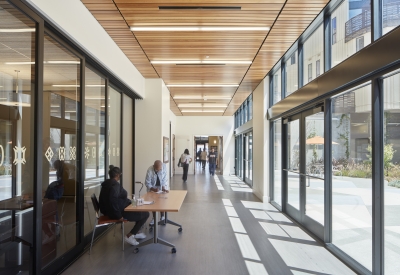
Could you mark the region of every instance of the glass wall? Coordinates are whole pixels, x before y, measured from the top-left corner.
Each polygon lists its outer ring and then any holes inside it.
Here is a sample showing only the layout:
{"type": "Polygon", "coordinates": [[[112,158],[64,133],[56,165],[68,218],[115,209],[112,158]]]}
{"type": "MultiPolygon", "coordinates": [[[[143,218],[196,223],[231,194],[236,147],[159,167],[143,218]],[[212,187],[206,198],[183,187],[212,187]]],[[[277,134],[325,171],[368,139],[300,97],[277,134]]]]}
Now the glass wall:
{"type": "Polygon", "coordinates": [[[384,169],[384,211],[385,215],[384,232],[385,248],[384,252],[385,258],[385,274],[397,274],[400,269],[400,263],[398,260],[400,257],[400,227],[400,216],[398,211],[400,208],[400,123],[400,74],[398,70],[396,73],[385,77],[383,82],[384,116],[384,120],[383,124],[384,132],[384,153],[384,161],[383,165],[384,169]]]}
{"type": "Polygon", "coordinates": [[[85,214],[84,234],[86,235],[92,231],[95,219],[95,213],[91,203],[90,195],[94,194],[99,197],[101,184],[105,179],[105,152],[106,148],[105,139],[106,130],[105,125],[105,106],[106,102],[105,91],[105,79],[100,76],[92,70],[86,67],[85,72],[85,79],[86,83],[85,88],[85,106],[86,110],[85,115],[85,146],[84,150],[85,164],[85,180],[84,185],[85,207],[84,216],[85,214]]]}
{"type": "Polygon", "coordinates": [[[332,243],[371,271],[372,265],[372,184],[371,161],[373,157],[371,147],[371,84],[367,84],[343,93],[332,100],[332,139],[333,143],[332,158],[332,164],[335,168],[332,173],[332,243]]]}
{"type": "Polygon", "coordinates": [[[303,46],[303,85],[305,85],[317,77],[324,72],[324,54],[323,47],[324,49],[323,42],[324,41],[323,34],[324,34],[323,30],[323,26],[321,24],[305,42],[303,46]]]}
{"type": "Polygon", "coordinates": [[[299,148],[300,140],[300,123],[299,119],[288,122],[287,130],[288,134],[287,138],[288,140],[287,144],[288,156],[288,165],[290,172],[288,172],[288,198],[287,200],[290,205],[299,210],[300,208],[300,176],[299,172],[300,158],[300,146],[299,148]]]}
{"type": "Polygon", "coordinates": [[[121,137],[121,112],[114,112],[121,109],[121,94],[113,88],[109,86],[108,95],[108,126],[109,129],[108,134],[108,153],[109,159],[108,161],[109,165],[113,165],[120,168],[120,153],[121,143],[120,145],[121,137]]]}
{"type": "Polygon", "coordinates": [[[43,209],[44,213],[49,207],[49,216],[52,211],[56,211],[55,222],[43,224],[42,233],[42,252],[44,260],[43,266],[64,254],[68,250],[74,247],[77,243],[76,228],[79,224],[76,208],[76,195],[77,181],[79,177],[79,170],[77,164],[77,156],[80,150],[78,142],[80,102],[80,59],[62,46],[49,35],[45,33],[44,42],[44,73],[43,106],[43,174],[49,176],[43,177],[42,190],[50,206],[43,209]]]}
{"type": "Polygon", "coordinates": [[[285,80],[285,96],[288,96],[298,89],[298,54],[297,49],[285,63],[285,75],[286,73],[285,80]]]}
{"type": "Polygon", "coordinates": [[[234,115],[235,117],[235,129],[239,127],[249,121],[252,120],[253,116],[253,110],[252,93],[242,104],[235,113],[234,115]]]}
{"type": "MultiPolygon", "coordinates": [[[[34,185],[34,134],[34,98],[35,92],[34,88],[35,78],[35,23],[6,2],[0,1],[0,25],[2,30],[0,34],[0,188],[0,274],[32,274],[32,256],[31,249],[34,237],[32,228],[34,224],[33,215],[34,209],[33,205],[34,185]]],[[[48,206],[54,215],[57,209],[54,204],[44,201],[43,207],[48,206]]],[[[46,251],[48,245],[43,242],[42,249],[46,251]]],[[[42,259],[43,263],[47,262],[48,258],[42,259]]],[[[56,245],[53,238],[52,246],[56,245]]],[[[52,257],[56,256],[53,252],[52,257]]]]}
{"type": "Polygon", "coordinates": [[[274,140],[274,166],[273,195],[273,199],[277,204],[282,205],[282,176],[281,178],[282,170],[282,123],[281,119],[280,119],[273,122],[274,140]]]}
{"type": "Polygon", "coordinates": [[[385,34],[389,32],[393,29],[400,25],[400,2],[397,0],[382,0],[383,7],[382,8],[383,34],[385,34]]]}
{"type": "Polygon", "coordinates": [[[272,93],[273,97],[272,102],[274,104],[280,101],[281,99],[281,92],[282,94],[281,87],[281,70],[279,67],[276,72],[273,74],[272,83],[272,93]]]}
{"type": "Polygon", "coordinates": [[[332,65],[332,68],[355,53],[371,43],[371,12],[370,1],[363,1],[361,6],[359,5],[360,1],[348,0],[344,0],[336,10],[332,12],[331,17],[332,65]]]}

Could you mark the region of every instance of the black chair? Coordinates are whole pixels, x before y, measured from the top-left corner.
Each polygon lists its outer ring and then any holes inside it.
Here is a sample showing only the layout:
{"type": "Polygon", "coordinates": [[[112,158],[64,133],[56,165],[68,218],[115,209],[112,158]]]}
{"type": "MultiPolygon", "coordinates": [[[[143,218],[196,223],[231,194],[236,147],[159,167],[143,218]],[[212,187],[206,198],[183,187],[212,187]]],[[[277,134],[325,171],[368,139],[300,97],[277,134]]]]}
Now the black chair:
{"type": "MultiPolygon", "coordinates": [[[[93,230],[91,244],[89,254],[91,254],[92,247],[96,228],[100,226],[111,224],[116,224],[120,223],[122,228],[122,250],[124,250],[124,235],[125,237],[123,223],[128,222],[124,220],[123,222],[119,220],[110,219],[108,216],[101,216],[100,213],[100,208],[99,203],[95,194],[92,194],[91,198],[94,209],[96,214],[96,218],[93,230]]],[[[114,237],[115,235],[115,229],[114,231],[114,237]]]]}

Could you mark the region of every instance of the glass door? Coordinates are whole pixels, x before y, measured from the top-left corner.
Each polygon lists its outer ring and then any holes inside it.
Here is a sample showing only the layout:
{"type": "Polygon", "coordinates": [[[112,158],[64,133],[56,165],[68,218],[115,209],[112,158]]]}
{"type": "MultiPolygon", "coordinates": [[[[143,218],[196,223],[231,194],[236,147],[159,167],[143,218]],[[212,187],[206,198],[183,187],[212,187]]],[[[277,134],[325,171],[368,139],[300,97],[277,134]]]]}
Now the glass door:
{"type": "Polygon", "coordinates": [[[286,174],[287,191],[286,210],[288,214],[306,227],[317,236],[323,239],[324,234],[323,230],[324,220],[324,125],[324,114],[321,108],[316,108],[291,117],[287,121],[287,168],[283,169],[286,174]]]}

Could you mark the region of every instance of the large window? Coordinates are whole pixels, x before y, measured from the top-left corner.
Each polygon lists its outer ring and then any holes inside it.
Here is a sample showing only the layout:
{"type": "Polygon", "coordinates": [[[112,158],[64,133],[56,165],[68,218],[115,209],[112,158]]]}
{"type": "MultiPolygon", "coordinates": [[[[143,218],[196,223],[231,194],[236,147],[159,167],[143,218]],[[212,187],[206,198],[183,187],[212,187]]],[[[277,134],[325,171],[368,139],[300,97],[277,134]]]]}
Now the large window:
{"type": "MultiPolygon", "coordinates": [[[[34,134],[34,107],[35,59],[35,23],[5,2],[0,1],[0,25],[2,30],[0,34],[0,188],[0,274],[30,274],[33,260],[31,249],[34,243],[33,228],[34,222],[33,215],[34,209],[33,205],[34,193],[34,134]]],[[[58,211],[54,204],[47,200],[43,200],[43,208],[48,207],[53,215],[58,211]]],[[[42,251],[48,249],[47,245],[43,244],[42,251]]],[[[52,240],[54,245],[55,235],[51,234],[52,240]]],[[[50,257],[56,257],[53,249],[50,257]]],[[[50,258],[42,259],[43,264],[50,258]]],[[[49,225],[44,220],[44,226],[49,225]]],[[[55,222],[54,218],[49,222],[55,222]]]]}
{"type": "Polygon", "coordinates": [[[383,4],[382,11],[383,12],[382,16],[383,30],[383,34],[385,34],[400,25],[400,1],[396,0],[383,0],[382,3],[383,4]]]}
{"type": "Polygon", "coordinates": [[[348,0],[344,0],[340,5],[331,15],[332,47],[332,68],[366,46],[371,43],[371,14],[370,1],[362,1],[362,5],[360,5],[360,1],[348,0]]]}
{"type": "Polygon", "coordinates": [[[323,25],[319,26],[314,32],[305,42],[303,46],[303,76],[304,74],[303,80],[303,84],[305,85],[317,77],[324,72],[323,37],[323,25]]]}
{"type": "Polygon", "coordinates": [[[274,192],[273,195],[273,199],[277,204],[281,205],[282,203],[282,176],[281,178],[282,170],[282,166],[281,168],[282,160],[282,123],[281,119],[280,119],[273,122],[274,131],[274,182],[273,188],[274,192]]]}
{"type": "Polygon", "coordinates": [[[292,55],[285,63],[285,71],[286,75],[285,80],[285,86],[286,96],[290,95],[292,93],[298,89],[298,54],[296,50],[292,55]]]}
{"type": "Polygon", "coordinates": [[[400,216],[398,211],[400,208],[400,123],[400,74],[398,71],[396,74],[386,77],[383,82],[384,90],[383,96],[384,100],[384,122],[383,120],[384,130],[384,161],[383,165],[384,169],[384,209],[385,217],[384,232],[385,248],[384,252],[385,258],[385,274],[397,274],[400,269],[400,263],[398,260],[400,257],[400,227],[400,216]]]}
{"type": "Polygon", "coordinates": [[[274,104],[280,101],[281,99],[281,70],[279,67],[276,72],[273,74],[272,85],[273,102],[272,103],[274,104]]]}
{"type": "Polygon", "coordinates": [[[332,174],[332,243],[371,271],[372,265],[372,181],[371,166],[372,152],[370,144],[371,140],[371,85],[368,84],[343,93],[332,100],[332,174]]]}
{"type": "MultiPolygon", "coordinates": [[[[100,185],[105,179],[105,159],[106,155],[105,148],[105,135],[106,131],[105,124],[105,106],[106,102],[105,93],[105,79],[100,76],[92,70],[86,67],[85,72],[85,78],[86,82],[85,89],[85,106],[86,110],[85,117],[85,132],[85,148],[83,148],[85,160],[85,181],[84,185],[85,203],[85,220],[84,231],[85,235],[92,231],[95,215],[91,202],[90,196],[95,193],[98,198],[100,191],[100,185]]],[[[120,104],[118,109],[120,111],[120,104]]]]}
{"type": "Polygon", "coordinates": [[[42,229],[43,255],[47,260],[43,262],[43,265],[62,255],[68,250],[74,247],[77,243],[76,228],[79,224],[76,208],[76,189],[79,176],[77,162],[80,150],[78,141],[78,120],[80,109],[80,60],[57,42],[49,35],[45,34],[44,41],[44,76],[43,109],[43,175],[49,175],[43,178],[42,189],[46,199],[51,200],[54,205],[54,211],[57,211],[56,222],[44,224],[42,229]]]}
{"type": "Polygon", "coordinates": [[[108,161],[109,165],[113,165],[120,168],[120,150],[121,146],[120,142],[121,138],[121,111],[120,113],[121,105],[121,94],[113,88],[109,86],[108,95],[109,100],[108,103],[108,126],[109,130],[108,133],[108,155],[109,159],[108,161]]]}

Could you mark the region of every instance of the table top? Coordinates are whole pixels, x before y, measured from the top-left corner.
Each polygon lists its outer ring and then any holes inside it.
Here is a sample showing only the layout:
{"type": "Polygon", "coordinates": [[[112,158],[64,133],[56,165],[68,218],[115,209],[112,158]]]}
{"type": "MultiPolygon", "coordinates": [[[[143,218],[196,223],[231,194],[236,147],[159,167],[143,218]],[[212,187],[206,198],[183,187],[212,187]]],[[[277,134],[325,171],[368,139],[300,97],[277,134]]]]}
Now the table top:
{"type": "Polygon", "coordinates": [[[125,211],[130,211],[137,212],[141,211],[162,212],[178,212],[180,209],[187,193],[187,190],[170,190],[169,193],[164,193],[158,194],[153,192],[149,192],[145,194],[142,198],[146,201],[154,201],[154,204],[147,205],[143,205],[135,207],[131,205],[125,208],[125,211]]]}
{"type": "Polygon", "coordinates": [[[22,210],[27,209],[33,207],[33,203],[27,203],[23,201],[19,200],[21,199],[19,198],[14,197],[14,198],[7,199],[2,201],[0,201],[0,210],[22,210]]]}

